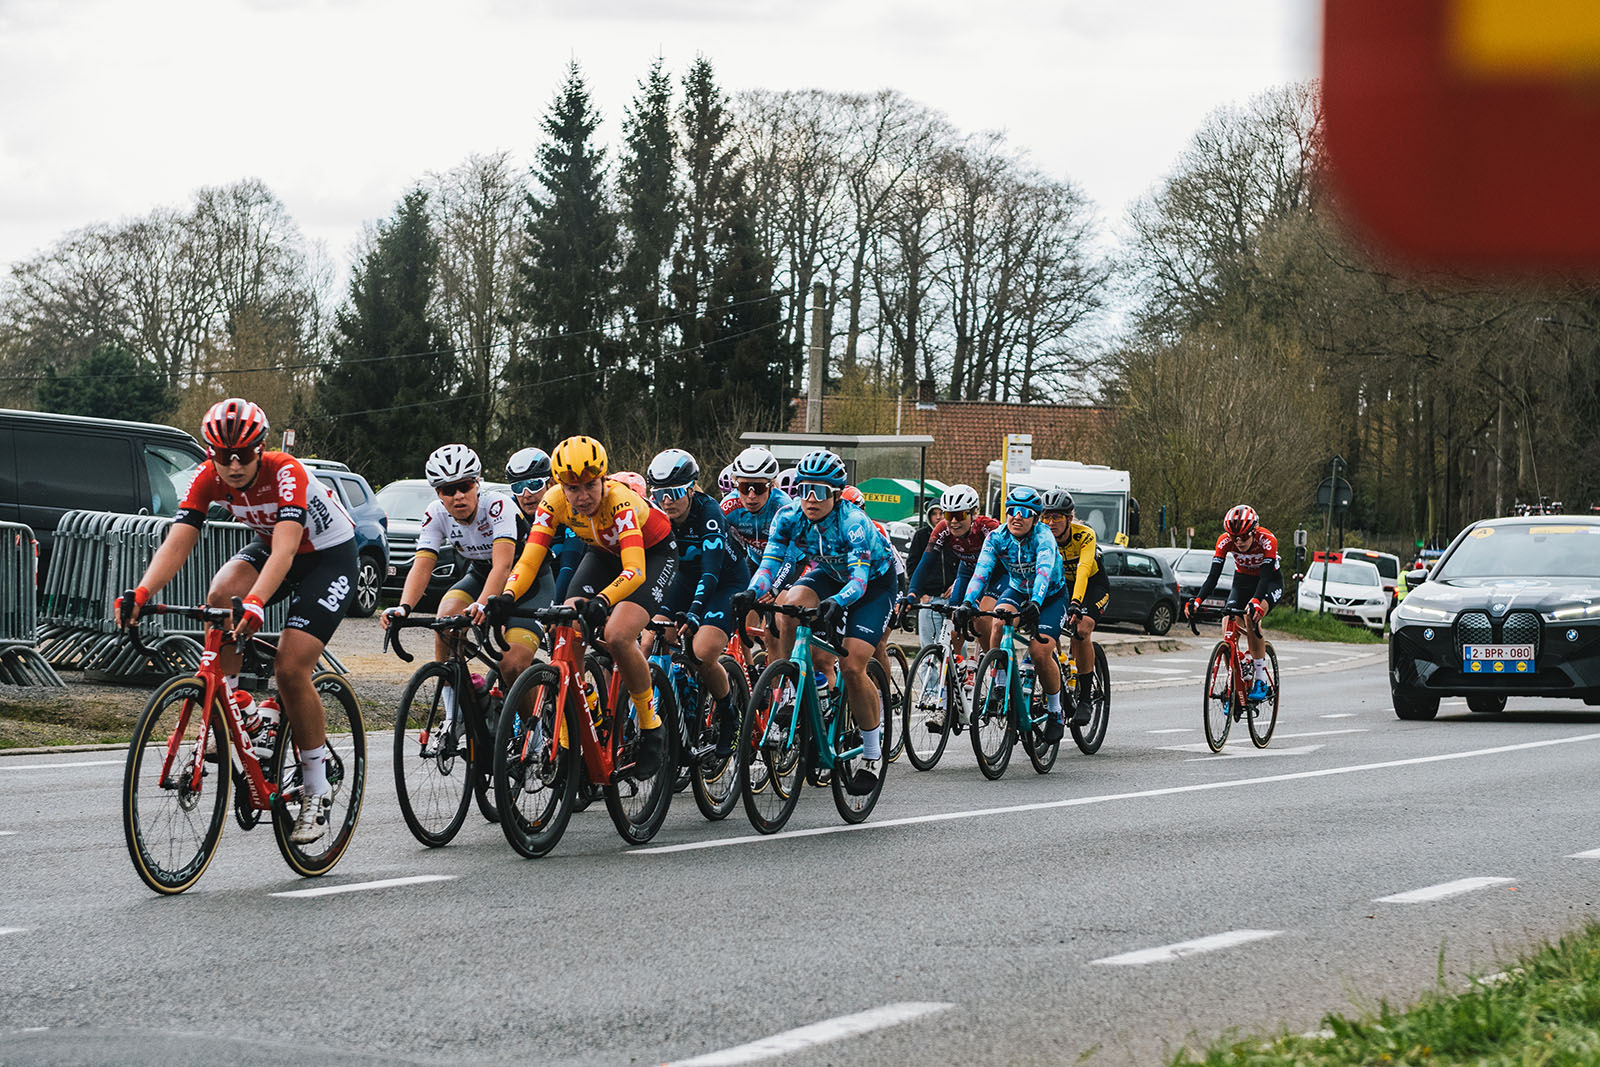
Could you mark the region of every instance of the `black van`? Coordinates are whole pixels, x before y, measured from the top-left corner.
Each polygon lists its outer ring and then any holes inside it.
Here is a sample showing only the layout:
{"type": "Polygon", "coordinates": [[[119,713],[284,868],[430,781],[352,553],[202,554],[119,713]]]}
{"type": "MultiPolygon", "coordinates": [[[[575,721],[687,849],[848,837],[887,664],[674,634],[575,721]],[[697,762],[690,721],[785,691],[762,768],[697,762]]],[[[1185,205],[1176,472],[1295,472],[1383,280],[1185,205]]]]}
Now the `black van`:
{"type": "Polygon", "coordinates": [[[173,516],[197,464],[206,457],[202,448],[189,434],[169,426],[0,408],[0,521],[23,522],[32,528],[40,541],[41,559],[48,553],[59,518],[69,510],[93,510],[173,516]]]}

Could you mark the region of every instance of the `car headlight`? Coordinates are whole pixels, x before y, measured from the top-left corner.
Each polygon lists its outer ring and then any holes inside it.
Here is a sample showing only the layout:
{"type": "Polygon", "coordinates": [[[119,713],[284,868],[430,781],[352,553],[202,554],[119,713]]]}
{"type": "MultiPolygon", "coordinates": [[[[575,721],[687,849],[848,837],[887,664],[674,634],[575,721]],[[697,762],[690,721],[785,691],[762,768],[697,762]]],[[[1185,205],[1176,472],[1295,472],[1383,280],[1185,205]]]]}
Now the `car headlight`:
{"type": "Polygon", "coordinates": [[[1543,614],[1544,620],[1556,622],[1565,622],[1600,617],[1600,603],[1593,603],[1585,605],[1574,605],[1561,608],[1543,614]]]}
{"type": "Polygon", "coordinates": [[[1400,602],[1393,615],[1399,622],[1434,623],[1448,621],[1454,616],[1452,612],[1414,603],[1413,599],[1409,598],[1400,602]]]}

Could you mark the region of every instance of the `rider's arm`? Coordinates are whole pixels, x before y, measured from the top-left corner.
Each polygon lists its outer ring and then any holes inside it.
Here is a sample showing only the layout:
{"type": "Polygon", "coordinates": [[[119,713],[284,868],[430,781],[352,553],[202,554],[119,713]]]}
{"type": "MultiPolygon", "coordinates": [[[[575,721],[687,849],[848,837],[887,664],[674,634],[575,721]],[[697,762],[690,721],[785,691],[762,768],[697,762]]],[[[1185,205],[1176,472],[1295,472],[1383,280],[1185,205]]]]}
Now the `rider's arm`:
{"type": "Polygon", "coordinates": [[[1194,596],[1202,600],[1211,595],[1215,589],[1222,573],[1225,559],[1224,555],[1216,555],[1213,560],[1208,576],[1200,589],[1194,596]]]}
{"type": "Polygon", "coordinates": [[[423,596],[436,565],[437,557],[433,550],[418,548],[415,554],[400,596],[400,605],[413,610],[423,596]]]}
{"type": "Polygon", "coordinates": [[[622,508],[617,513],[617,521],[622,530],[618,543],[621,570],[615,579],[596,594],[609,605],[613,607],[625,600],[642,586],[646,578],[646,559],[642,527],[643,522],[632,508],[622,508]],[[633,515],[632,521],[624,520],[624,515],[633,515]]]}
{"type": "Polygon", "coordinates": [[[198,526],[175,522],[154,555],[139,583],[152,595],[172,580],[199,540],[200,530],[198,526]]]}
{"type": "Polygon", "coordinates": [[[1094,569],[1097,546],[1095,537],[1092,531],[1085,536],[1079,549],[1072,593],[1069,599],[1081,604],[1087,592],[1087,586],[1091,576],[1090,572],[1094,569]]]}
{"type": "Polygon", "coordinates": [[[848,576],[841,589],[830,598],[840,604],[847,606],[854,603],[864,595],[872,574],[873,550],[877,534],[870,521],[858,512],[845,528],[848,551],[846,562],[848,576]]]}
{"type": "Polygon", "coordinates": [[[747,588],[763,595],[770,592],[777,571],[781,568],[789,553],[791,538],[789,526],[784,520],[786,512],[781,512],[774,518],[760,563],[747,588]]]}
{"type": "MultiPolygon", "coordinates": [[[[1034,536],[1039,545],[1036,552],[1035,563],[1035,576],[1030,598],[1037,604],[1042,605],[1051,592],[1052,581],[1062,566],[1060,552],[1052,536],[1034,536]]],[[[1036,524],[1035,529],[1040,529],[1036,524]]]]}
{"type": "Polygon", "coordinates": [[[491,552],[491,568],[478,598],[479,602],[485,602],[503,591],[512,570],[516,554],[516,541],[501,538],[493,542],[491,552]]]}
{"type": "Polygon", "coordinates": [[[513,600],[518,600],[530,590],[537,578],[541,565],[553,543],[556,523],[553,513],[542,502],[536,512],[527,541],[512,571],[503,592],[511,593],[513,600]]]}
{"type": "Polygon", "coordinates": [[[986,537],[971,576],[963,594],[958,581],[952,595],[952,601],[960,600],[971,605],[977,605],[997,562],[997,553],[996,536],[992,534],[986,537]]]}
{"type": "Polygon", "coordinates": [[[934,594],[942,591],[935,588],[939,583],[942,573],[938,552],[930,545],[923,553],[911,575],[910,588],[913,595],[934,594]]]}
{"type": "Polygon", "coordinates": [[[570,530],[565,530],[560,545],[555,548],[553,553],[555,560],[555,602],[562,602],[566,599],[570,581],[584,555],[585,546],[580,538],[570,530]]]}

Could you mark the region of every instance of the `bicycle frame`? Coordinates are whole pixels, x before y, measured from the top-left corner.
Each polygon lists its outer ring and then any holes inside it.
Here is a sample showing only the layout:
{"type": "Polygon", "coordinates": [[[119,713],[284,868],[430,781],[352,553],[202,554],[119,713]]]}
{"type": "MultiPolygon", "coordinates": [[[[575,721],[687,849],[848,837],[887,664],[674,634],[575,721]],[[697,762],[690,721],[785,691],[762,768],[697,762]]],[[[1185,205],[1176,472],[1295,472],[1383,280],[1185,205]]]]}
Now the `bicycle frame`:
{"type": "MultiPolygon", "coordinates": [[[[587,708],[587,703],[580,698],[584,669],[583,654],[586,643],[572,619],[560,623],[554,627],[550,658],[551,665],[556,667],[560,676],[557,693],[557,708],[567,709],[569,700],[576,700],[582,709],[578,739],[589,782],[599,785],[615,784],[627,767],[618,767],[613,763],[611,746],[602,742],[587,708]]],[[[609,713],[620,723],[618,698],[621,676],[613,669],[608,689],[609,713]]],[[[557,758],[561,742],[559,729],[542,742],[550,746],[549,756],[553,760],[557,758]]],[[[530,732],[524,744],[531,744],[535,735],[530,732]]],[[[625,714],[632,714],[631,705],[625,714]]]]}
{"type": "MultiPolygon", "coordinates": [[[[844,751],[837,750],[837,741],[844,727],[838,714],[825,723],[815,682],[815,667],[811,655],[812,629],[804,620],[797,618],[794,645],[789,659],[800,668],[796,699],[800,712],[807,716],[820,768],[831,771],[837,764],[863,755],[864,747],[860,746],[844,751]]],[[[785,751],[793,748],[799,728],[799,717],[793,715],[782,744],[785,751]]],[[[762,744],[777,739],[771,719],[763,725],[762,744]]],[[[843,653],[818,640],[825,649],[842,660],[843,653]]],[[[838,685],[842,687],[844,683],[841,676],[838,685]]]]}
{"type": "Polygon", "coordinates": [[[1001,620],[1002,629],[994,648],[1003,650],[1005,665],[1004,679],[1007,707],[1007,719],[1020,735],[1044,720],[1043,715],[1035,719],[1030,701],[1025,699],[1021,689],[1018,667],[1015,652],[1016,628],[1014,614],[994,612],[978,612],[979,617],[991,617],[1001,620]],[[1025,708],[1028,721],[1022,721],[1025,708]]]}

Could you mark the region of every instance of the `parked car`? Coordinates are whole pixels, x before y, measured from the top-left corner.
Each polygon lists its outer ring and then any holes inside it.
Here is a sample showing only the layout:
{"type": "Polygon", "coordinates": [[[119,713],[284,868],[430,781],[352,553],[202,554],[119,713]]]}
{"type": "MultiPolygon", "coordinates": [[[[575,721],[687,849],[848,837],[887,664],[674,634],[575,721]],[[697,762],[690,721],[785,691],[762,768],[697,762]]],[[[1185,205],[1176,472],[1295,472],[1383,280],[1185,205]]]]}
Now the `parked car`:
{"type": "Polygon", "coordinates": [[[349,615],[357,617],[368,617],[376,610],[389,564],[390,548],[387,534],[388,518],[370,486],[362,476],[351,471],[347,465],[336,461],[312,458],[300,460],[319,481],[333,489],[355,521],[358,556],[356,595],[350,604],[349,615]]]}
{"type": "Polygon", "coordinates": [[[1391,553],[1361,548],[1348,548],[1341,551],[1341,558],[1346,561],[1362,561],[1372,563],[1379,571],[1380,579],[1392,609],[1397,597],[1399,576],[1402,564],[1398,556],[1391,553]]]}
{"type": "Polygon", "coordinates": [[[1379,634],[1383,632],[1391,595],[1384,589],[1378,568],[1370,562],[1346,559],[1339,562],[1315,561],[1310,564],[1299,584],[1296,603],[1299,610],[1317,612],[1319,608],[1341,620],[1365,626],[1379,634]]]}
{"type": "MultiPolygon", "coordinates": [[[[400,479],[387,484],[377,491],[376,502],[387,515],[389,558],[382,587],[384,591],[399,593],[403,588],[414,556],[425,510],[438,497],[425,479],[400,479]]],[[[441,550],[425,594],[431,598],[443,593],[461,577],[455,552],[447,543],[441,550]]],[[[481,489],[509,492],[511,487],[505,483],[482,482],[481,489]]]]}
{"type": "Polygon", "coordinates": [[[1143,626],[1147,633],[1165,635],[1178,617],[1180,598],[1178,578],[1167,561],[1151,551],[1109,547],[1101,549],[1102,561],[1111,591],[1110,601],[1101,621],[1108,622],[1131,622],[1143,626]]]}
{"type": "MultiPolygon", "coordinates": [[[[1203,585],[1209,573],[1214,555],[1213,548],[1155,548],[1144,551],[1167,562],[1177,577],[1180,602],[1194,595],[1203,585]]],[[[1230,554],[1226,559],[1214,593],[1204,600],[1201,607],[1201,618],[1218,618],[1229,594],[1236,569],[1234,558],[1230,554]]]]}

